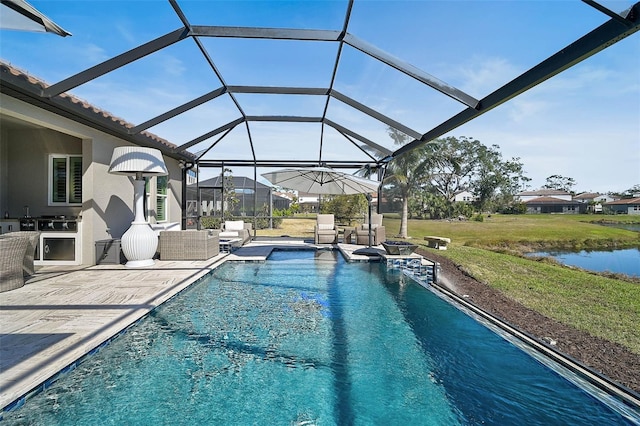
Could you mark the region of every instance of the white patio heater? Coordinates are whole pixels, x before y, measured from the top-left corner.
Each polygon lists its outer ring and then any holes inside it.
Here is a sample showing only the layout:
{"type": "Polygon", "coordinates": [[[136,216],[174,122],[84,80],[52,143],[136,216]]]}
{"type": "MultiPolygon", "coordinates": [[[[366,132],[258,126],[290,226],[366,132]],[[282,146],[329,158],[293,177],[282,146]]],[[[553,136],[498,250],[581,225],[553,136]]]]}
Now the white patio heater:
{"type": "Polygon", "coordinates": [[[128,261],[125,266],[130,267],[145,267],[154,265],[153,257],[157,251],[158,239],[155,232],[151,228],[145,217],[144,207],[145,185],[144,177],[159,176],[164,176],[168,174],[161,152],[157,149],[132,146],[114,148],[110,165],[109,172],[115,174],[135,176],[134,185],[134,219],[130,227],[123,235],[121,239],[121,245],[123,253],[128,261]]]}

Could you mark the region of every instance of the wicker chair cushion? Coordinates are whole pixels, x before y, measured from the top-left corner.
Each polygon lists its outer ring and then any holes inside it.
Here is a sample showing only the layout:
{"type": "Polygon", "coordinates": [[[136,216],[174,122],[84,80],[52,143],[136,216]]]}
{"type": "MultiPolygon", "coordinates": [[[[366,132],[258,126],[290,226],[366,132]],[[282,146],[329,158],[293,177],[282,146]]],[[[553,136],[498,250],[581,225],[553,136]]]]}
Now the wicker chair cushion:
{"type": "Polygon", "coordinates": [[[239,232],[237,231],[223,231],[218,234],[220,238],[238,238],[239,236],[239,232]]]}
{"type": "Polygon", "coordinates": [[[244,228],[244,221],[225,221],[225,223],[224,227],[225,231],[242,231],[244,228]]]}

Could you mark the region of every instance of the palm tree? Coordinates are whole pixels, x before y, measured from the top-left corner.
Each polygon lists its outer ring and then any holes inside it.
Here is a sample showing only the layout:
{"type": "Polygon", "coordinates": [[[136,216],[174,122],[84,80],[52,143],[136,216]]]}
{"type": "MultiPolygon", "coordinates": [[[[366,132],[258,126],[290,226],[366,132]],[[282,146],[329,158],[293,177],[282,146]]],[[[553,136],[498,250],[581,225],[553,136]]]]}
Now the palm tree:
{"type": "MultiPolygon", "coordinates": [[[[388,163],[385,174],[384,183],[394,184],[397,188],[402,201],[402,207],[400,227],[398,236],[401,238],[407,238],[408,211],[409,199],[410,193],[418,188],[427,182],[430,171],[442,161],[438,154],[441,144],[437,141],[432,141],[421,145],[396,157],[388,163]]],[[[410,137],[392,128],[388,128],[388,132],[396,145],[403,145],[410,141],[410,137]]]]}

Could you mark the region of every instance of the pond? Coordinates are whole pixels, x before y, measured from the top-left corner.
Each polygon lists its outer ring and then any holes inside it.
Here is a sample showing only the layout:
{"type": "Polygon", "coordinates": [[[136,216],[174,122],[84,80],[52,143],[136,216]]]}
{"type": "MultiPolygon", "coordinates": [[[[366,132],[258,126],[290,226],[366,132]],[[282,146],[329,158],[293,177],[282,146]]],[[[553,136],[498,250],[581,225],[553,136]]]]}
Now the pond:
{"type": "Polygon", "coordinates": [[[636,248],[606,251],[602,250],[595,251],[565,252],[557,251],[529,253],[527,256],[546,256],[555,258],[558,261],[566,265],[578,267],[587,270],[598,272],[608,272],[624,274],[637,277],[640,277],[640,249],[636,248]]]}
{"type": "Polygon", "coordinates": [[[638,223],[632,223],[634,224],[628,223],[626,224],[622,223],[610,224],[605,223],[600,225],[616,228],[632,231],[640,232],[640,224],[638,223]]]}

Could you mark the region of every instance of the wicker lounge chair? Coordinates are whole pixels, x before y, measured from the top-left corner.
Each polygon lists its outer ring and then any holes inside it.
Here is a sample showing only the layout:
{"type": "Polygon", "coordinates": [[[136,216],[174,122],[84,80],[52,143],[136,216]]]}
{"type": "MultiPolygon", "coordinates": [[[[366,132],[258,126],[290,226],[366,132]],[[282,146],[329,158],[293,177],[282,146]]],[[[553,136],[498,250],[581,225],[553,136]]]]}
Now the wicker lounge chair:
{"type": "MultiPolygon", "coordinates": [[[[382,224],[383,214],[372,213],[371,218],[371,225],[372,245],[376,246],[379,245],[386,240],[386,232],[385,228],[382,224]]],[[[357,227],[354,232],[355,239],[355,243],[359,245],[369,245],[369,223],[367,218],[364,224],[357,227]]]]}
{"type": "Polygon", "coordinates": [[[335,225],[334,216],[333,214],[317,214],[317,223],[314,228],[314,240],[315,244],[338,244],[338,231],[335,225]]]}
{"type": "Polygon", "coordinates": [[[24,236],[29,237],[29,245],[25,253],[23,260],[23,274],[25,277],[30,276],[35,274],[34,260],[36,248],[39,242],[40,235],[40,231],[17,231],[9,233],[0,235],[0,238],[20,236],[24,236]]]}
{"type": "Polygon", "coordinates": [[[239,220],[241,221],[225,221],[220,232],[219,237],[228,239],[241,238],[241,246],[248,242],[251,238],[252,225],[253,224],[239,220]]]}
{"type": "Polygon", "coordinates": [[[4,292],[22,287],[25,282],[23,268],[24,258],[30,244],[30,236],[20,235],[17,233],[11,233],[9,234],[3,234],[0,240],[0,292],[4,292]]]}
{"type": "Polygon", "coordinates": [[[160,248],[160,260],[207,260],[219,254],[219,241],[218,232],[213,230],[185,230],[183,231],[161,231],[159,244],[160,248]]]}

